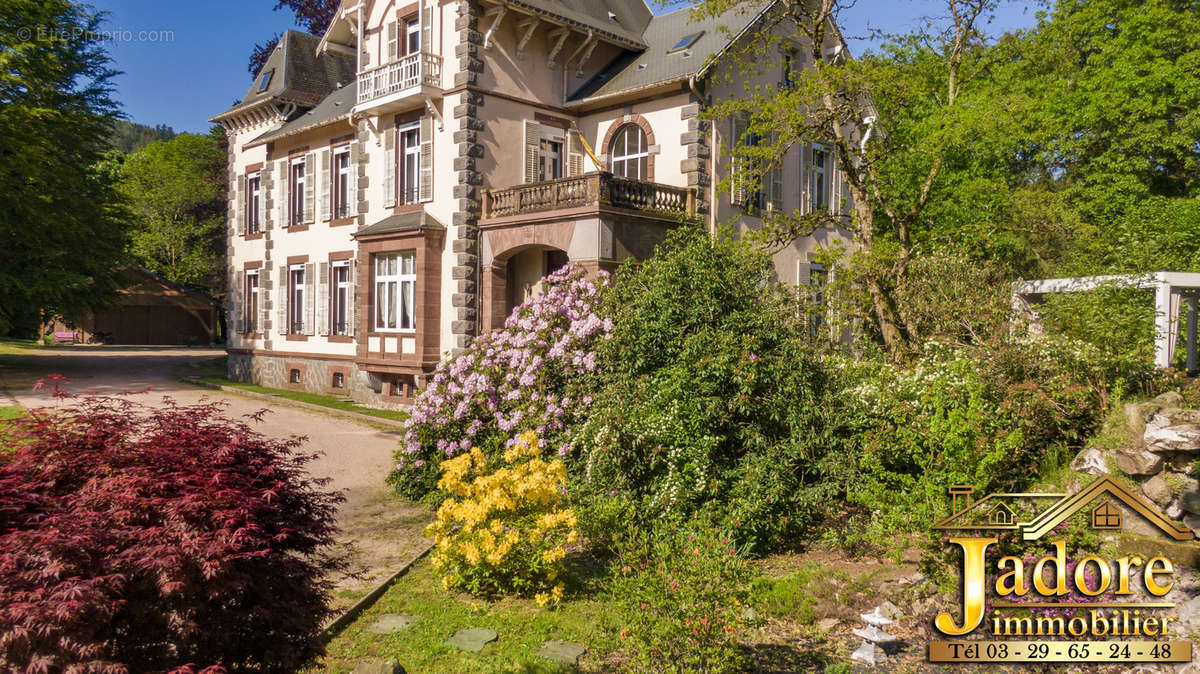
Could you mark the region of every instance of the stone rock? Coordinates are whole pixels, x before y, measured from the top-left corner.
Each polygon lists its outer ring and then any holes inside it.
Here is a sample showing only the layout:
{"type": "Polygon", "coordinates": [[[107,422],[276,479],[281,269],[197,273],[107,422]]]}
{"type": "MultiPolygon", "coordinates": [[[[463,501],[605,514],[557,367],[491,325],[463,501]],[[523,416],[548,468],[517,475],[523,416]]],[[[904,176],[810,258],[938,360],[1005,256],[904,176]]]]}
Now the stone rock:
{"type": "Polygon", "coordinates": [[[364,629],[369,632],[377,634],[390,634],[407,628],[413,624],[419,618],[416,616],[397,614],[384,614],[364,629]]]}
{"type": "Polygon", "coordinates": [[[1180,507],[1186,512],[1196,515],[1200,515],[1200,488],[1198,488],[1197,481],[1193,479],[1176,476],[1176,478],[1184,482],[1180,491],[1179,500],[1180,507]]]}
{"type": "Polygon", "coordinates": [[[760,624],[760,618],[756,610],[751,607],[745,607],[741,613],[741,617],[747,624],[752,626],[760,624]]]}
{"type": "Polygon", "coordinates": [[[393,660],[388,660],[376,659],[358,664],[353,670],[351,674],[405,674],[404,668],[397,662],[393,660]]]}
{"type": "Polygon", "coordinates": [[[1111,457],[1114,465],[1125,474],[1132,476],[1150,476],[1158,474],[1163,468],[1164,460],[1161,455],[1142,449],[1137,450],[1119,450],[1112,453],[1111,457]]]}
{"type": "Polygon", "coordinates": [[[872,624],[866,628],[859,628],[852,630],[853,634],[869,642],[879,645],[891,644],[899,640],[897,636],[887,633],[872,624]]]}
{"type": "Polygon", "coordinates": [[[1185,514],[1182,520],[1183,524],[1194,532],[1200,532],[1200,516],[1189,514],[1185,514]]]}
{"type": "Polygon", "coordinates": [[[1191,452],[1200,451],[1200,412],[1161,411],[1152,416],[1148,422],[1143,436],[1143,440],[1147,448],[1156,452],[1191,452]]]}
{"type": "Polygon", "coordinates": [[[885,601],[877,607],[877,612],[882,614],[893,620],[899,620],[905,617],[902,611],[894,604],[890,601],[885,601]]]}
{"type": "Polygon", "coordinates": [[[1096,475],[1108,474],[1109,470],[1103,452],[1094,448],[1082,450],[1070,463],[1070,468],[1075,471],[1096,475]]]}
{"type": "Polygon", "coordinates": [[[1169,517],[1176,520],[1183,518],[1185,514],[1178,501],[1174,501],[1164,509],[1164,513],[1169,517]]]}
{"type": "Polygon", "coordinates": [[[880,611],[880,607],[876,607],[871,613],[860,614],[861,619],[869,625],[877,627],[881,627],[892,624],[893,620],[885,615],[880,611]]]}
{"type": "Polygon", "coordinates": [[[1175,391],[1167,391],[1153,398],[1151,402],[1164,407],[1177,408],[1183,406],[1185,401],[1182,395],[1175,391]]]}
{"type": "Polygon", "coordinates": [[[1126,427],[1131,437],[1141,439],[1144,433],[1147,417],[1147,406],[1139,403],[1126,403],[1123,407],[1126,427]]]}
{"type": "Polygon", "coordinates": [[[538,655],[558,663],[572,666],[576,665],[579,658],[587,651],[586,647],[579,644],[556,639],[545,642],[538,652],[538,655]]]}
{"type": "Polygon", "coordinates": [[[825,618],[820,620],[816,624],[817,627],[821,632],[828,633],[842,622],[836,618],[825,618]]]}
{"type": "Polygon", "coordinates": [[[886,655],[882,649],[872,643],[864,641],[860,645],[851,655],[851,660],[861,662],[869,666],[874,666],[882,662],[886,659],[886,655]]]}
{"type": "Polygon", "coordinates": [[[1173,501],[1174,495],[1173,490],[1161,474],[1151,478],[1142,484],[1141,489],[1144,495],[1158,506],[1164,507],[1173,501]]]}
{"type": "Polygon", "coordinates": [[[1195,597],[1176,606],[1179,623],[1183,628],[1183,633],[1190,633],[1200,627],[1200,597],[1195,597]]]}
{"type": "Polygon", "coordinates": [[[496,640],[498,636],[496,632],[490,629],[484,628],[467,628],[458,631],[444,643],[449,646],[453,646],[465,651],[474,652],[480,652],[486,644],[496,640]]]}

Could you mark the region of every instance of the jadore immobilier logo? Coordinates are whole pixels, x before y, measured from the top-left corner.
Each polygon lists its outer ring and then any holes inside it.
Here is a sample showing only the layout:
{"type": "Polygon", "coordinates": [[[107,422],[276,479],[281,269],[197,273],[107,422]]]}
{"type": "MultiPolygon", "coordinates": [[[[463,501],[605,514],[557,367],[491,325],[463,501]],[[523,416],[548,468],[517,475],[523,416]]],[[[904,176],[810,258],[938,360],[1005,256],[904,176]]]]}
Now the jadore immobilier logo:
{"type": "MultiPolygon", "coordinates": [[[[1174,604],[1165,600],[1174,585],[1175,565],[1168,554],[1124,553],[1070,559],[1064,529],[1073,526],[1089,527],[1101,533],[1118,533],[1138,521],[1142,528],[1175,543],[1193,541],[1193,532],[1177,524],[1114,479],[1104,475],[1073,494],[996,493],[972,502],[970,487],[952,486],[953,514],[932,528],[949,533],[948,545],[961,555],[962,602],[958,609],[937,614],[933,627],[947,638],[929,641],[929,661],[941,663],[1040,662],[1190,662],[1191,642],[1169,640],[1170,624],[1175,619],[1174,604]],[[1000,552],[1005,547],[1022,546],[1022,555],[1000,552]],[[1030,557],[1029,549],[1041,550],[1030,557]]],[[[1119,549],[1123,538],[1114,538],[1119,549]]]]}

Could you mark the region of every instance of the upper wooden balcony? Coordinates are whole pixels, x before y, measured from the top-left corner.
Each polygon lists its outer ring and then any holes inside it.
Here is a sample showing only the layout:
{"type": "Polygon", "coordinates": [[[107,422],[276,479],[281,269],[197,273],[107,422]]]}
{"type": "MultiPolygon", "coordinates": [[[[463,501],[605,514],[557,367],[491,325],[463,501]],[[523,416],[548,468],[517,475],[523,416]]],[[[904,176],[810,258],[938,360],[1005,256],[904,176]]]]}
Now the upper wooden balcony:
{"type": "Polygon", "coordinates": [[[440,97],[442,93],[442,57],[435,54],[420,52],[401,57],[397,60],[358,73],[357,103],[356,110],[377,113],[409,107],[427,97],[440,97]]]}
{"type": "Polygon", "coordinates": [[[696,215],[695,191],[691,189],[618,177],[608,172],[594,172],[579,176],[539,182],[501,189],[485,190],[483,204],[483,219],[492,219],[588,207],[618,209],[636,212],[640,215],[673,220],[696,215]]]}

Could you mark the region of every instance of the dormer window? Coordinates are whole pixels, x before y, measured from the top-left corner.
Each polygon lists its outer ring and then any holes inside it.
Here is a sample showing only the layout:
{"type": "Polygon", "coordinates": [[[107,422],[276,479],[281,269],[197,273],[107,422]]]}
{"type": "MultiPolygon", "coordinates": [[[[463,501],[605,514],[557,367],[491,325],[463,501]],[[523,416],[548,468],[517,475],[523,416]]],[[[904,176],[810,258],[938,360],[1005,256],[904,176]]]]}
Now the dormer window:
{"type": "Polygon", "coordinates": [[[700,31],[683,37],[671,48],[666,52],[670,54],[689,49],[691,47],[704,35],[704,31],[700,31]]]}
{"type": "Polygon", "coordinates": [[[262,92],[266,90],[269,86],[273,77],[274,69],[272,69],[265,72],[261,77],[258,92],[262,92]]]}

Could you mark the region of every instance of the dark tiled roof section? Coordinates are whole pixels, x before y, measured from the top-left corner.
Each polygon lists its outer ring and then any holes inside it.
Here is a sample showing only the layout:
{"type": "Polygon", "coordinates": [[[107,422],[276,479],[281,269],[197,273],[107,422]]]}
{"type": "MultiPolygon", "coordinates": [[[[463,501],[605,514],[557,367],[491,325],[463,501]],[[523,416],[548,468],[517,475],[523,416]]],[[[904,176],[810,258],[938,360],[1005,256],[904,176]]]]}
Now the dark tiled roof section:
{"type": "Polygon", "coordinates": [[[734,37],[760,15],[769,2],[758,2],[741,5],[718,17],[693,22],[687,8],[652,18],[644,33],[647,49],[640,53],[628,52],[618,57],[570,96],[569,102],[578,102],[645,89],[658,85],[683,80],[701,71],[711,59],[727,46],[734,37]],[[699,32],[704,33],[689,49],[668,54],[669,50],[683,38],[699,32]]]}
{"type": "Polygon", "coordinates": [[[347,84],[355,81],[356,65],[352,57],[331,51],[317,56],[316,51],[320,38],[293,30],[288,30],[281,37],[279,43],[257,75],[240,103],[218,116],[218,118],[269,99],[285,103],[295,103],[305,106],[315,105],[329,95],[339,84],[347,84]],[[265,90],[260,91],[262,80],[266,73],[272,73],[270,82],[265,90]]]}
{"type": "Polygon", "coordinates": [[[445,229],[445,226],[432,216],[423,210],[391,215],[376,223],[361,229],[354,233],[355,237],[371,236],[412,231],[420,229],[445,229]]]}
{"type": "MultiPolygon", "coordinates": [[[[298,115],[278,129],[269,131],[249,142],[245,147],[252,147],[348,118],[356,101],[357,83],[352,81],[333,92],[313,108],[298,115]]],[[[346,133],[353,131],[348,125],[346,133]]]]}

